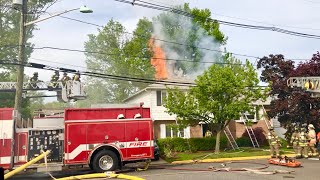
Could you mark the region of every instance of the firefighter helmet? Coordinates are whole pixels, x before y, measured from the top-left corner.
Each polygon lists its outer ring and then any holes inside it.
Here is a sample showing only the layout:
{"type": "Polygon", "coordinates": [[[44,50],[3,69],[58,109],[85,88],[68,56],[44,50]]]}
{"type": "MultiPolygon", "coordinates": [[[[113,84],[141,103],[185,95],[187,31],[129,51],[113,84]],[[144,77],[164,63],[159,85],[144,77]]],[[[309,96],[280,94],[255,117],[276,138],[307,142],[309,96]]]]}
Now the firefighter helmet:
{"type": "Polygon", "coordinates": [[[134,119],[141,118],[142,117],[140,113],[136,114],[135,113],[134,119]]]}
{"type": "Polygon", "coordinates": [[[33,74],[34,76],[38,76],[38,72],[34,72],[33,74]]]}
{"type": "Polygon", "coordinates": [[[125,119],[124,115],[123,114],[119,114],[117,118],[118,119],[125,119]]]}
{"type": "Polygon", "coordinates": [[[309,124],[308,127],[309,128],[315,129],[313,125],[314,124],[309,124]]]}

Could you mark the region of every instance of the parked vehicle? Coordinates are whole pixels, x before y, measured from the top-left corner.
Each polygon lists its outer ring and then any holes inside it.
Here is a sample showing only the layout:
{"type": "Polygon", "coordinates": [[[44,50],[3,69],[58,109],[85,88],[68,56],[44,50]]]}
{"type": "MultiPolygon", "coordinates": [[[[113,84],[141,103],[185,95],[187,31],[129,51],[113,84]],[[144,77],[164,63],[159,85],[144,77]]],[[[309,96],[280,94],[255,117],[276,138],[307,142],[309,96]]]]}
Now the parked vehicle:
{"type": "MultiPolygon", "coordinates": [[[[97,172],[103,172],[117,169],[127,163],[154,159],[155,153],[155,144],[153,138],[153,122],[150,116],[150,108],[136,107],[112,108],[67,109],[65,108],[64,117],[42,117],[37,121],[51,121],[50,127],[41,127],[47,123],[39,123],[38,127],[32,128],[19,128],[13,129],[13,109],[7,108],[0,108],[0,165],[6,169],[11,169],[25,163],[41,153],[41,150],[50,150],[51,152],[47,159],[48,165],[50,171],[61,170],[63,166],[87,165],[97,172]],[[51,122],[56,120],[56,124],[51,122]],[[132,117],[140,117],[138,119],[132,117]],[[13,150],[14,154],[10,154],[13,150]],[[140,116],[135,115],[140,114],[140,116]]],[[[38,168],[38,171],[44,170],[36,165],[31,167],[38,168]]]]}
{"type": "Polygon", "coordinates": [[[158,161],[160,158],[160,151],[159,147],[156,142],[155,140],[154,143],[154,159],[152,159],[158,161]]]}

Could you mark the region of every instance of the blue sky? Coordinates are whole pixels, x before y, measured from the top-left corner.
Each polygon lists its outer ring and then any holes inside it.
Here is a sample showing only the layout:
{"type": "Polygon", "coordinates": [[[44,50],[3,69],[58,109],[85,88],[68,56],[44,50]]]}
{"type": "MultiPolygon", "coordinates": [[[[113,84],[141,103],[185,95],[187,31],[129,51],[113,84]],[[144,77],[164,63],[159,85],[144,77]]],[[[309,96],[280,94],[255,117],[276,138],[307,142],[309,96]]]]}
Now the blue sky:
{"type": "MultiPolygon", "coordinates": [[[[312,0],[271,0],[265,1],[247,0],[236,1],[232,0],[153,0],[150,2],[174,5],[185,2],[189,2],[191,7],[205,8],[209,8],[212,13],[212,18],[229,21],[248,24],[268,26],[274,25],[278,27],[290,30],[313,34],[320,34],[320,14],[316,12],[320,6],[320,1],[312,0]],[[299,27],[294,29],[290,26],[299,27]]],[[[310,58],[318,49],[320,40],[297,37],[268,31],[261,31],[245,29],[221,25],[221,29],[228,38],[226,46],[228,51],[236,53],[252,55],[261,57],[270,54],[283,54],[288,58],[310,58]]],[[[47,11],[51,13],[58,12],[78,7],[85,4],[95,11],[91,14],[82,14],[78,12],[71,12],[65,15],[65,16],[79,19],[101,25],[105,25],[112,18],[120,22],[131,32],[134,28],[139,18],[146,17],[152,17],[160,13],[159,11],[133,6],[110,0],[61,0],[47,11]]],[[[98,34],[97,27],[79,23],[58,17],[38,23],[39,30],[34,32],[34,36],[31,40],[37,47],[48,46],[76,49],[84,49],[84,43],[87,39],[87,34],[98,34]]],[[[49,50],[35,50],[29,61],[67,67],[66,65],[57,64],[35,60],[38,59],[81,66],[85,66],[85,57],[83,53],[49,50]]],[[[40,77],[44,80],[48,81],[53,72],[47,71],[39,71],[40,77]]],[[[26,74],[30,75],[36,70],[32,69],[26,69],[26,74]]],[[[256,59],[248,59],[253,63],[256,59]]],[[[238,57],[244,61],[245,57],[238,57]]]]}

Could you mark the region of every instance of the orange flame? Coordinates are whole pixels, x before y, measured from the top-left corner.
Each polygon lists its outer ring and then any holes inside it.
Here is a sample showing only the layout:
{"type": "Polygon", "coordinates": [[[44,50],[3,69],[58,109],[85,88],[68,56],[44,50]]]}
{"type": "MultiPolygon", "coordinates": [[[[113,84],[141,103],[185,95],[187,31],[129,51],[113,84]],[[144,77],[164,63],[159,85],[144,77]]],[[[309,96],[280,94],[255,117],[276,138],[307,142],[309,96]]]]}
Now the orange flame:
{"type": "Polygon", "coordinates": [[[155,44],[154,39],[155,38],[151,38],[149,41],[149,46],[153,52],[153,56],[151,59],[151,63],[155,68],[156,72],[155,77],[157,80],[163,80],[168,78],[167,70],[166,67],[165,54],[161,47],[160,46],[155,44]]]}

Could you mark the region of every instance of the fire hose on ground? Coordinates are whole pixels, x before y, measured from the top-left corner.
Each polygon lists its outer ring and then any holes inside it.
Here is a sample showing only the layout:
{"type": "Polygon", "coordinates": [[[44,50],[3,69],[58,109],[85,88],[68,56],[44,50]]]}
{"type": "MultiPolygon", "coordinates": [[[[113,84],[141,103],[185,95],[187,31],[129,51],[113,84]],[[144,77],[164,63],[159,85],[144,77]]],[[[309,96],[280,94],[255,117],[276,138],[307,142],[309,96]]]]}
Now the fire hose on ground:
{"type": "Polygon", "coordinates": [[[29,166],[33,164],[46,157],[50,152],[50,150],[46,150],[48,151],[44,152],[40,155],[30,161],[19,167],[9,172],[4,175],[4,179],[7,179],[20,172],[27,168],[29,166]]]}
{"type": "Polygon", "coordinates": [[[55,180],[77,180],[82,179],[99,178],[117,178],[121,179],[136,180],[143,180],[145,179],[134,176],[127,175],[121,174],[116,174],[112,172],[108,172],[104,173],[98,173],[82,175],[66,177],[57,179],[55,180]]]}

